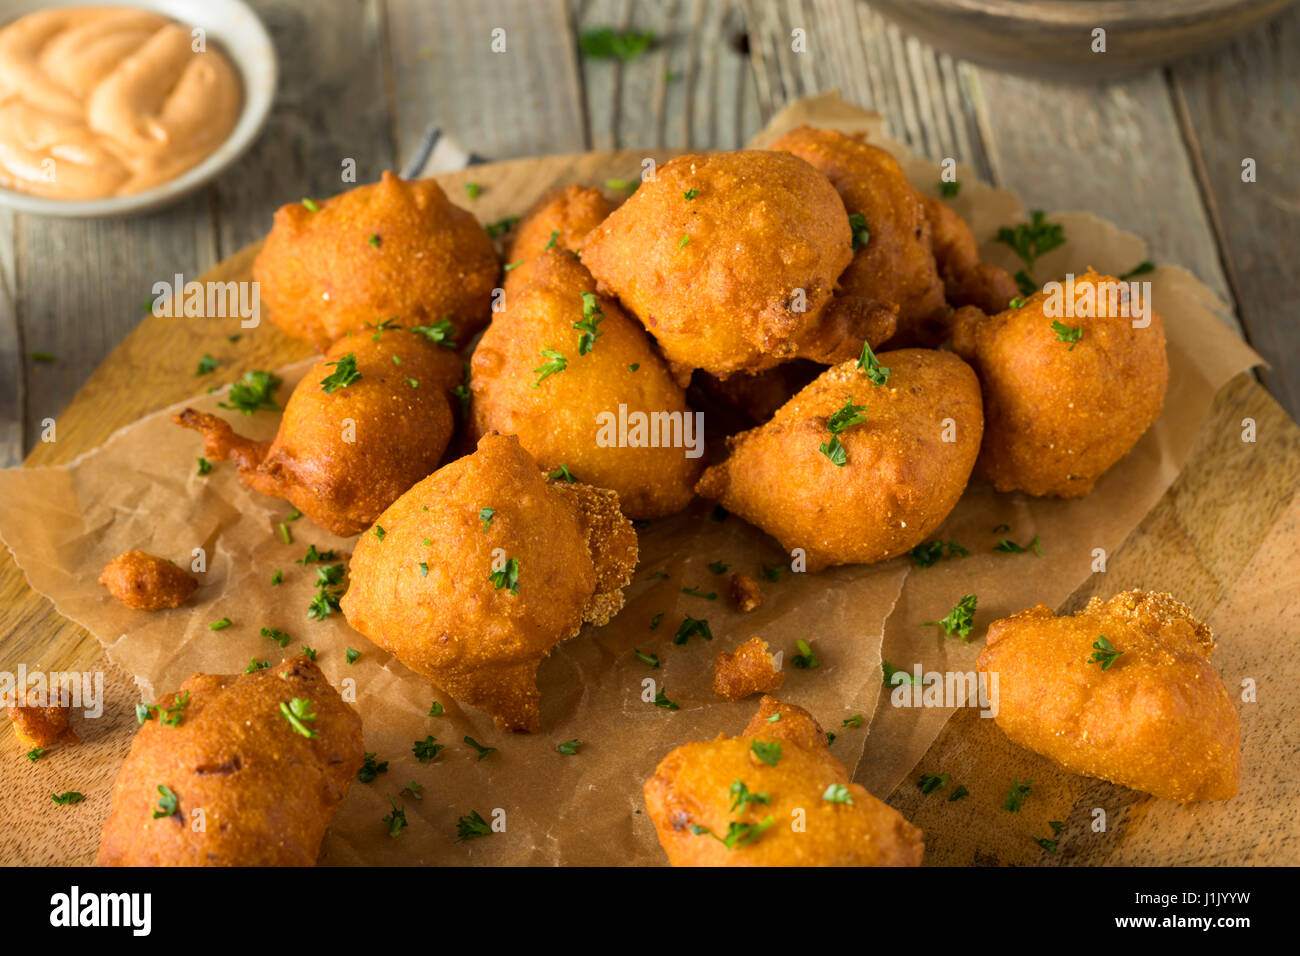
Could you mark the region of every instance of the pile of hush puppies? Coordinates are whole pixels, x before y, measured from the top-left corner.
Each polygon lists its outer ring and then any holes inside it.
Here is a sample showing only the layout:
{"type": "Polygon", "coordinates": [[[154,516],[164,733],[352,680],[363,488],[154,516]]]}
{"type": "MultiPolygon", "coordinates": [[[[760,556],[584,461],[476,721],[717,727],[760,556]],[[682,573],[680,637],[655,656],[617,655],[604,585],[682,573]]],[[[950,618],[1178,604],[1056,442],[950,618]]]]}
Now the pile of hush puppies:
{"type": "MultiPolygon", "coordinates": [[[[858,137],[801,126],[764,149],[679,157],[657,167],[616,209],[599,189],[571,186],[550,192],[505,232],[505,272],[488,231],[430,180],[404,182],[391,174],[333,198],[282,207],[253,269],[272,321],[286,333],[315,343],[324,355],[288,397],[278,434],[266,443],[243,438],[221,417],[186,409],[175,421],[202,434],[207,458],[232,461],[248,488],[285,499],[325,530],[358,537],[339,607],[350,625],[458,701],[490,713],[502,730],[541,730],[536,669],[555,645],[618,614],[638,559],[636,523],[681,512],[697,496],[714,501],[804,557],[807,571],[890,560],[924,543],[954,508],[974,472],[999,491],[1068,498],[1085,496],[1160,415],[1170,372],[1160,316],[1136,328],[1126,309],[1057,320],[1045,291],[1025,295],[1007,272],[981,261],[969,226],[946,204],[918,193],[891,154],[858,137]],[[712,464],[670,443],[596,441],[602,412],[671,422],[703,408],[752,425],[731,432],[712,464]]],[[[153,705],[161,714],[187,700],[179,727],[146,721],[120,774],[100,856],[103,863],[309,863],[363,758],[360,728],[311,660],[296,658],[279,667],[238,677],[197,677],[153,705]],[[245,790],[264,787],[270,766],[285,804],[308,800],[292,833],[275,840],[235,811],[245,790]],[[146,783],[166,776],[181,807],[201,794],[210,819],[206,835],[156,819],[146,783]],[[280,766],[276,737],[292,734],[306,684],[323,719],[292,743],[292,765],[280,766]],[[235,733],[242,714],[265,733],[235,733]]],[[[1040,605],[991,624],[978,669],[999,674],[998,726],[1015,742],[1076,771],[1179,801],[1227,799],[1237,793],[1240,755],[1237,711],[1210,661],[1211,631],[1170,595],[1128,591],[1065,618],[1040,605]]],[[[667,755],[645,786],[647,808],[673,865],[919,865],[922,833],[849,778],[811,714],[772,696],[783,675],[757,639],[719,657],[715,682],[727,700],[762,694],[758,712],[740,736],[685,744],[667,755]],[[785,824],[794,807],[807,810],[803,830],[785,824]]],[[[133,607],[173,606],[189,597],[164,560],[135,552],[102,582],[133,607]]],[[[1116,278],[1090,271],[1074,280],[1103,302],[1116,278]]]]}

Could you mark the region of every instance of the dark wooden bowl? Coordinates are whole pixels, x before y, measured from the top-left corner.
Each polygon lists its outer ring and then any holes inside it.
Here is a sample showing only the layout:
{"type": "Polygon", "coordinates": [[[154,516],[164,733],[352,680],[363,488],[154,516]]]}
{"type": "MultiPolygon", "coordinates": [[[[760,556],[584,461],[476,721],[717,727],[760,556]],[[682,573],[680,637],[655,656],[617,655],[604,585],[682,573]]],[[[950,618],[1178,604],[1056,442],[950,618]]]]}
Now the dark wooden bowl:
{"type": "Polygon", "coordinates": [[[1125,75],[1218,45],[1286,8],[1295,0],[866,0],[873,9],[914,35],[954,56],[1012,71],[1070,79],[1099,80],[1125,75]],[[1105,28],[1107,53],[1092,52],[1093,29],[1105,28]]]}

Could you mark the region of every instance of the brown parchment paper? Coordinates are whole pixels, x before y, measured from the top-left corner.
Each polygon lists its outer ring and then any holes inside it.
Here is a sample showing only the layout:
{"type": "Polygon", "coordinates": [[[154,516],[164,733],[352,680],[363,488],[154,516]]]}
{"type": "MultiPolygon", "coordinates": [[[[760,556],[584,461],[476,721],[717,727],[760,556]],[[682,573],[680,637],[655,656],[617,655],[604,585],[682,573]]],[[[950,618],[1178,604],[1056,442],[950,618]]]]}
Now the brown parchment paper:
{"type": "MultiPolygon", "coordinates": [[[[785,560],[774,541],[734,517],[715,521],[706,502],[641,532],[641,562],[624,610],[607,628],[589,629],[559,648],[541,667],[542,733],[504,736],[479,712],[463,709],[350,629],[339,615],[314,623],[305,616],[316,568],[295,563],[309,547],[351,549],[302,518],[291,524],[293,544],[285,545],[276,530],[291,508],[242,489],[228,463],[197,476],[198,439],[169,422],[170,409],[140,420],[67,467],[0,471],[0,533],[34,589],[104,642],[112,659],[134,675],[145,697],[171,689],[193,672],[240,672],[252,658],[275,661],[305,644],[317,649],[325,674],[355,700],[365,726],[366,747],[390,766],[373,784],[355,784],[333,824],[322,855],[325,863],[650,863],[663,861],[641,798],[641,784],[664,754],[680,743],[741,730],[755,702],[725,703],[709,694],[712,657],[756,633],[785,655],[787,678],[781,697],[809,708],[838,737],[832,749],[872,791],[883,796],[914,767],[951,713],[944,709],[893,708],[881,680],[881,654],[897,668],[970,669],[989,621],[1038,602],[1056,607],[1092,572],[1095,550],[1116,548],[1173,480],[1218,387],[1259,359],[1216,315],[1225,308],[1195,278],[1177,267],[1161,266],[1148,277],[1170,341],[1171,381],[1164,414],[1133,451],[1084,500],[1064,502],[998,494],[976,480],[938,535],[969,547],[972,556],[916,570],[908,559],[763,582],[764,605],[752,615],[737,615],[726,600],[727,581],[706,567],[715,560],[752,573],[785,560]],[[180,609],[144,615],[116,604],[94,581],[110,558],[136,546],[189,566],[194,549],[203,548],[207,563],[198,592],[180,609]],[[969,646],[919,622],[940,618],[967,593],[978,595],[979,610],[969,646]],[[456,818],[472,811],[506,826],[489,837],[456,843],[456,818]],[[686,614],[709,621],[715,639],[675,646],[671,638],[686,614]],[[1039,535],[1043,555],[992,553],[1001,524],[1022,545],[1039,535]],[[807,672],[788,665],[798,637],[812,642],[822,666],[807,672]],[[418,764],[410,746],[431,733],[446,747],[435,762],[418,764]],[[390,795],[405,808],[410,825],[395,841],[386,834],[390,795]],[[284,651],[258,633],[262,626],[288,631],[294,642],[284,651]],[[661,686],[681,710],[666,711],[647,702],[661,686]],[[577,756],[559,755],[555,745],[576,738],[581,742],[577,756]],[[481,761],[463,737],[498,749],[481,761]],[[637,661],[633,649],[659,655],[659,670],[637,661]],[[422,801],[398,792],[411,781],[424,785],[422,801]],[[713,601],[685,594],[682,587],[719,593],[713,601]],[[840,726],[854,714],[864,715],[860,730],[840,726]],[[218,632],[207,626],[223,616],[235,623],[218,632]],[[348,646],[363,652],[354,665],[344,663],[348,646]],[[426,716],[434,699],[447,709],[441,717],[426,716]],[[284,584],[269,586],[275,568],[283,569],[284,584]]],[[[1059,214],[1068,242],[1038,262],[1039,281],[1088,267],[1121,274],[1146,256],[1142,241],[1088,214],[1059,214]]],[[[760,143],[801,122],[865,131],[899,156],[917,188],[933,195],[939,170],[879,136],[880,120],[831,96],[799,102],[773,118],[760,143]]],[[[958,170],[964,186],[954,204],[982,240],[1025,214],[1012,194],[978,184],[969,169],[958,170]]],[[[278,416],[227,413],[249,434],[270,435],[278,416]]],[[[527,203],[498,196],[483,218],[520,212],[527,203]]],[[[989,260],[1014,268],[1009,251],[988,240],[982,250],[989,260]]],[[[308,365],[282,370],[281,401],[308,365]]],[[[184,403],[214,411],[224,391],[184,403]]],[[[491,167],[479,167],[474,179],[490,182],[491,167]]]]}

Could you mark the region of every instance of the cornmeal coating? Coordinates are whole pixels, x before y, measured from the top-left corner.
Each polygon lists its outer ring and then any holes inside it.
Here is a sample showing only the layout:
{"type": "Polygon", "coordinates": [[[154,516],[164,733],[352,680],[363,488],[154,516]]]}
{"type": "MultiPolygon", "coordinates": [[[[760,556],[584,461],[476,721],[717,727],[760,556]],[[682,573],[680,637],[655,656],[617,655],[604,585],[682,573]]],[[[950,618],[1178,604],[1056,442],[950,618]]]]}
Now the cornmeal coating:
{"type": "Polygon", "coordinates": [[[1049,292],[1040,291],[1018,308],[1010,308],[990,317],[971,309],[960,310],[955,322],[953,348],[973,365],[979,376],[985,404],[986,424],[977,472],[999,491],[1023,491],[1034,496],[1081,497],[1089,493],[1100,476],[1126,455],[1161,412],[1169,376],[1163,320],[1151,309],[1149,327],[1133,328],[1131,317],[1117,314],[1120,304],[1129,302],[1128,283],[1091,271],[1075,280],[1076,296],[1086,295],[1085,288],[1107,300],[1105,316],[1056,316],[1048,314],[1049,292]],[[1116,306],[1110,304],[1108,290],[1119,288],[1116,306]],[[1053,330],[1057,322],[1065,331],[1053,330]]]}
{"type": "Polygon", "coordinates": [[[838,300],[859,299],[898,307],[897,331],[885,348],[907,345],[935,346],[946,338],[951,309],[946,302],[944,284],[936,266],[932,242],[932,229],[924,198],[910,184],[897,160],[884,150],[834,130],[801,126],[776,139],[769,148],[797,155],[826,175],[839,193],[848,214],[863,216],[868,239],[857,246],[851,262],[839,278],[838,300]]]}
{"type": "Polygon", "coordinates": [[[71,708],[57,704],[53,706],[21,705],[7,707],[17,739],[26,747],[36,749],[48,748],[56,743],[78,744],[81,740],[70,724],[71,708]]]}
{"type": "Polygon", "coordinates": [[[106,587],[112,596],[130,608],[149,611],[177,607],[186,601],[198,586],[197,579],[170,561],[134,548],[114,558],[101,572],[98,583],[106,587]]]}
{"type": "Polygon", "coordinates": [[[1240,735],[1237,708],[1209,659],[1214,643],[1211,629],[1169,594],[1130,590],[1104,601],[1094,596],[1082,612],[1058,618],[1043,604],[991,623],[977,666],[981,672],[997,674],[998,709],[995,721],[1014,743],[1047,757],[1068,771],[1105,780],[1179,802],[1228,799],[1238,792],[1240,773],[1240,735]],[[1106,668],[1095,660],[1102,637],[1117,654],[1106,668]]]}
{"type": "Polygon", "coordinates": [[[827,179],[798,157],[768,150],[682,156],[664,164],[583,241],[581,258],[605,291],[611,293],[653,333],[666,358],[682,373],[700,367],[724,379],[738,372],[756,372],[800,356],[833,363],[853,355],[881,320],[874,309],[857,314],[823,315],[839,277],[852,258],[852,237],[843,203],[827,179]]]}
{"type": "Polygon", "coordinates": [[[603,625],[623,606],[622,587],[630,582],[637,556],[636,532],[619,511],[615,493],[586,485],[550,480],[514,437],[488,434],[472,454],[444,466],[401,496],[377,521],[386,530],[383,539],[367,534],[358,543],[350,564],[350,585],[340,604],[349,624],[460,702],[489,712],[500,728],[536,732],[540,725],[537,667],[555,645],[577,634],[585,622],[603,625]]]}
{"type": "Polygon", "coordinates": [[[720,652],[714,660],[712,687],[714,693],[729,701],[741,700],[757,693],[769,694],[774,693],[783,685],[785,674],[776,668],[766,642],[755,636],[737,646],[733,653],[720,652]]]}
{"type": "Polygon", "coordinates": [[[287,402],[276,438],[263,443],[239,436],[224,419],[188,408],[172,417],[175,422],[203,433],[206,456],[216,460],[234,460],[242,483],[260,493],[286,499],[323,529],[340,536],[356,535],[367,528],[399,495],[435,469],[451,437],[455,421],[450,391],[462,380],[462,362],[457,354],[416,332],[397,327],[347,336],[336,343],[296,386],[287,402]],[[345,386],[323,385],[332,375],[336,378],[354,362],[360,377],[345,386]]]}
{"type": "Polygon", "coordinates": [[[973,306],[989,314],[995,314],[1004,310],[1020,292],[1015,281],[1004,269],[980,261],[977,244],[969,226],[953,209],[940,200],[926,197],[923,201],[931,227],[933,256],[943,282],[947,301],[954,306],[973,306]]]}
{"type": "Polygon", "coordinates": [[[924,850],[921,831],[858,784],[852,783],[844,766],[828,751],[825,734],[807,711],[766,696],[742,736],[682,745],[666,756],[644,787],[647,809],[672,866],[919,866],[924,850]],[[775,765],[759,758],[754,745],[764,750],[775,765]],[[734,834],[732,848],[723,844],[729,833],[734,834]],[[754,799],[741,800],[742,785],[754,799]]]}
{"type": "Polygon", "coordinates": [[[535,260],[549,249],[559,249],[572,255],[578,252],[585,237],[613,211],[614,207],[598,188],[572,185],[548,191],[521,219],[515,231],[505,260],[513,266],[505,274],[504,286],[508,304],[512,292],[526,284],[532,279],[535,260]]]}
{"type": "Polygon", "coordinates": [[[564,464],[578,480],[617,492],[623,513],[638,520],[680,512],[694,497],[693,487],[704,467],[702,429],[697,430],[682,387],[676,383],[642,327],[626,316],[613,300],[595,295],[595,283],[586,268],[565,250],[547,250],[536,260],[532,280],[507,295],[507,304],[480,339],[471,360],[472,428],[477,437],[493,431],[517,436],[524,449],[548,472],[564,464]],[[538,369],[555,360],[542,350],[559,352],[566,363],[563,370],[542,378],[538,369]],[[584,333],[574,326],[585,321],[596,328],[595,337],[580,348],[584,333]],[[691,428],[697,457],[687,457],[686,428],[691,428]],[[619,421],[627,413],[627,441],[620,446],[619,421]],[[650,447],[652,423],[660,447],[650,447]],[[639,434],[632,429],[638,419],[644,423],[639,434]]]}
{"type": "Polygon", "coordinates": [[[328,826],[364,761],[361,717],[338,694],[312,660],[304,655],[243,675],[193,675],[176,691],[161,697],[137,733],[114,786],[112,811],[103,828],[97,863],[104,866],[314,866],[328,826]],[[303,736],[283,713],[296,701],[306,705],[298,724],[314,736],[303,736]],[[159,787],[166,787],[177,798],[173,813],[159,787]]]}
{"type": "Polygon", "coordinates": [[[743,613],[751,612],[762,605],[762,593],[758,583],[751,575],[738,571],[733,573],[730,579],[729,589],[730,597],[736,609],[743,613]]]}
{"type": "Polygon", "coordinates": [[[365,324],[391,318],[408,325],[427,325],[446,318],[453,323],[462,344],[488,321],[491,296],[501,269],[491,242],[474,215],[453,204],[434,179],[405,181],[386,171],[379,182],[360,186],[332,198],[287,204],[276,211],[273,227],[255,261],[253,273],[271,321],[290,336],[311,341],[323,351],[349,331],[361,331],[365,324]]]}
{"type": "Polygon", "coordinates": [[[978,383],[972,368],[952,353],[920,349],[906,349],[878,354],[879,364],[890,370],[885,385],[875,385],[854,360],[832,367],[802,390],[765,425],[728,438],[729,458],[707,469],[695,490],[775,537],[787,551],[803,548],[809,572],[835,565],[879,562],[903,553],[925,540],[949,514],[964,490],[979,449],[983,418],[978,383]],[[830,428],[850,401],[866,419],[832,435],[830,428]],[[822,448],[834,454],[833,437],[840,445],[846,461],[841,467],[822,448]]]}

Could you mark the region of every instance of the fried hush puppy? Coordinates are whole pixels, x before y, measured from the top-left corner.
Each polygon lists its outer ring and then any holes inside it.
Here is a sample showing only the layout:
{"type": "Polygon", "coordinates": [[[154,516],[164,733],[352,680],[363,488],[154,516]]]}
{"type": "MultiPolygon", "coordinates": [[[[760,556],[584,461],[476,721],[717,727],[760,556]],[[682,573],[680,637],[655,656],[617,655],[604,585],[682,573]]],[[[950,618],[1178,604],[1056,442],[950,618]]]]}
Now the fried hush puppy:
{"type": "Polygon", "coordinates": [[[770,148],[801,157],[825,175],[837,190],[849,215],[855,216],[853,259],[840,277],[839,302],[858,299],[898,306],[897,332],[890,344],[935,346],[946,338],[950,311],[932,249],[932,229],[924,198],[911,186],[897,160],[886,151],[832,129],[815,129],[804,125],[785,134],[772,143],[770,148]]]}
{"type": "Polygon", "coordinates": [[[198,580],[170,561],[134,548],[118,556],[105,566],[97,582],[106,587],[110,595],[128,607],[138,610],[151,611],[177,607],[186,601],[198,586],[198,580]]]}
{"type": "Polygon", "coordinates": [[[741,644],[732,653],[720,652],[714,660],[712,686],[714,693],[728,701],[741,700],[757,693],[774,694],[783,685],[785,674],[777,668],[765,641],[755,635],[741,644]]]}
{"type": "Polygon", "coordinates": [[[983,418],[978,382],[970,366],[951,353],[916,348],[879,354],[874,365],[849,361],[827,370],[777,412],[767,424],[728,438],[729,458],[706,470],[695,490],[775,537],[787,551],[803,548],[808,572],[835,565],[879,562],[903,553],[927,538],[949,514],[963,492],[979,449],[983,418]]]}
{"type": "Polygon", "coordinates": [[[682,381],[689,370],[700,367],[723,379],[739,372],[757,372],[801,356],[829,364],[856,354],[864,339],[881,340],[894,321],[892,311],[872,307],[856,313],[823,314],[839,276],[852,259],[852,235],[843,202],[826,178],[797,156],[771,151],[741,151],[703,156],[686,154],[665,164],[584,240],[580,255],[605,292],[611,293],[650,330],[682,381]]]}
{"type": "Polygon", "coordinates": [[[113,791],[113,808],[102,832],[97,863],[110,866],[314,866],[325,832],[364,759],[361,720],[305,654],[245,675],[195,675],[153,704],[119,772],[113,791]]]}
{"type": "Polygon", "coordinates": [[[511,267],[505,274],[504,286],[508,302],[512,292],[525,285],[532,279],[534,263],[546,250],[557,249],[576,255],[586,236],[612,212],[614,207],[599,189],[572,185],[549,191],[522,217],[516,228],[506,258],[511,267]]]}
{"type": "Polygon", "coordinates": [[[323,351],[349,331],[356,331],[380,319],[398,315],[416,325],[449,319],[463,343],[488,321],[491,297],[500,269],[490,238],[472,214],[452,204],[434,179],[406,181],[387,171],[378,183],[360,186],[333,198],[284,205],[275,213],[273,226],[252,268],[272,322],[292,337],[309,340],[323,351]]]}
{"type": "Polygon", "coordinates": [[[1179,802],[1228,799],[1238,792],[1240,770],[1239,716],[1224,684],[1209,661],[1214,642],[1211,629],[1171,595],[1132,590],[1103,601],[1095,596],[1083,610],[1070,617],[1057,617],[1043,604],[992,623],[976,667],[985,674],[998,674],[997,724],[1014,743],[1047,757],[1070,772],[1098,778],[1179,802]]]}
{"type": "Polygon", "coordinates": [[[634,520],[660,517],[681,511],[694,496],[693,487],[703,468],[704,436],[686,402],[684,391],[673,379],[644,330],[609,299],[595,295],[595,283],[584,266],[565,250],[551,249],[537,258],[531,281],[507,294],[506,308],[497,314],[475,349],[471,363],[472,427],[477,437],[493,431],[517,436],[524,449],[548,472],[563,465],[581,481],[617,492],[623,512],[634,520]],[[619,419],[629,422],[628,440],[620,443],[616,432],[619,419]],[[646,425],[640,438],[630,428],[638,420],[646,425]],[[684,447],[688,427],[696,447],[684,447]]]}
{"type": "Polygon", "coordinates": [[[946,299],[953,306],[973,306],[988,314],[995,314],[1004,310],[1019,293],[1015,280],[1003,269],[980,261],[977,246],[970,228],[960,216],[941,200],[925,197],[923,201],[931,227],[932,247],[936,265],[943,281],[946,299]]]}
{"type": "Polygon", "coordinates": [[[358,544],[350,565],[350,585],[340,605],[349,624],[461,703],[487,711],[502,729],[536,732],[540,723],[536,669],[555,644],[576,635],[584,623],[605,624],[623,605],[622,587],[630,582],[637,555],[636,533],[620,512],[615,492],[548,478],[515,438],[489,434],[480,439],[476,452],[440,468],[400,497],[379,519],[385,536],[365,535],[358,544]]]}
{"type": "Polygon", "coordinates": [[[365,530],[402,492],[435,469],[454,429],[454,411],[449,393],[462,379],[462,362],[452,350],[432,343],[424,333],[393,327],[346,337],[336,343],[296,387],[287,403],[277,435],[267,443],[240,437],[224,419],[188,408],[172,418],[178,424],[202,432],[207,458],[235,461],[241,482],[259,493],[287,499],[323,529],[345,538],[365,530]]]}
{"type": "Polygon", "coordinates": [[[70,708],[59,704],[54,706],[26,705],[17,705],[8,707],[8,714],[18,740],[25,746],[32,749],[45,749],[57,743],[73,745],[80,743],[79,736],[70,724],[70,708]]]}
{"type": "Polygon", "coordinates": [[[1039,291],[1021,306],[987,317],[973,309],[960,309],[954,325],[953,349],[975,367],[982,388],[986,419],[983,443],[976,470],[999,491],[1022,491],[1034,496],[1081,497],[1089,493],[1100,476],[1128,453],[1161,412],[1169,376],[1163,321],[1151,308],[1147,327],[1135,328],[1129,283],[1091,271],[1074,280],[1075,317],[1060,317],[1049,290],[1039,291]]]}
{"type": "Polygon", "coordinates": [[[766,696],[742,736],[685,744],[667,755],[644,786],[647,810],[672,866],[919,866],[924,850],[921,832],[894,810],[851,781],[845,767],[828,752],[826,735],[807,711],[766,696]]]}

